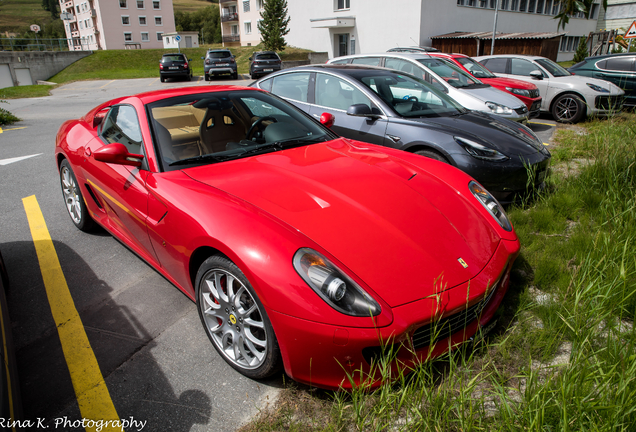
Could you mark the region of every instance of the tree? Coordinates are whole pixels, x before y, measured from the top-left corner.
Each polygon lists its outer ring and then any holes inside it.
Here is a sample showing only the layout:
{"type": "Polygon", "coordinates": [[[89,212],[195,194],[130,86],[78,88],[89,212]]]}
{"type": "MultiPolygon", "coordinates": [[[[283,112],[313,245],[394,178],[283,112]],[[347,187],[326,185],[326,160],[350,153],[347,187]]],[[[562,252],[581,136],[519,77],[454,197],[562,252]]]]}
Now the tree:
{"type": "MultiPolygon", "coordinates": [[[[570,15],[580,12],[584,13],[585,18],[589,19],[593,3],[594,5],[595,0],[554,0],[561,4],[561,12],[554,17],[559,20],[557,28],[561,28],[564,29],[569,20],[570,15]]],[[[605,10],[607,9],[607,0],[602,0],[602,5],[605,10]]]]}
{"type": "Polygon", "coordinates": [[[573,60],[576,63],[583,61],[589,55],[587,46],[586,39],[585,37],[581,37],[580,42],[574,55],[573,60]]]}
{"type": "Polygon", "coordinates": [[[288,26],[290,19],[287,15],[287,0],[264,0],[263,9],[261,13],[262,20],[258,22],[257,26],[260,33],[265,50],[278,51],[283,51],[286,45],[287,45],[284,38],[289,32],[288,26]]]}
{"type": "Polygon", "coordinates": [[[57,19],[59,16],[57,8],[58,4],[58,0],[42,0],[42,5],[43,9],[50,12],[53,19],[57,19]]]}

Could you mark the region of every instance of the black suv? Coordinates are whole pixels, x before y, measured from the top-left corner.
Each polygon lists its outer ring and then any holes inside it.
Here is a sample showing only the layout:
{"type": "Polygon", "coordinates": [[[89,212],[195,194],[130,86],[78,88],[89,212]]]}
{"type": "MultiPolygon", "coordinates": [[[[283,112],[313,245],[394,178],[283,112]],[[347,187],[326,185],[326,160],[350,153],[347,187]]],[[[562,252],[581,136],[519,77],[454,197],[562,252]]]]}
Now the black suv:
{"type": "Polygon", "coordinates": [[[172,53],[168,54],[164,54],[162,57],[159,65],[160,69],[160,81],[164,83],[166,78],[181,77],[191,80],[192,78],[192,70],[189,65],[190,58],[189,60],[184,54],[176,53],[172,53]]]}
{"type": "Polygon", "coordinates": [[[252,79],[256,79],[257,77],[267,75],[268,73],[281,70],[281,59],[274,51],[260,51],[254,53],[252,57],[249,58],[250,64],[250,74],[252,79]]]}
{"type": "Polygon", "coordinates": [[[205,80],[209,81],[212,75],[230,74],[234,80],[238,78],[237,68],[237,64],[234,56],[229,49],[219,49],[217,50],[208,50],[205,57],[201,57],[204,61],[204,72],[205,80]]]}

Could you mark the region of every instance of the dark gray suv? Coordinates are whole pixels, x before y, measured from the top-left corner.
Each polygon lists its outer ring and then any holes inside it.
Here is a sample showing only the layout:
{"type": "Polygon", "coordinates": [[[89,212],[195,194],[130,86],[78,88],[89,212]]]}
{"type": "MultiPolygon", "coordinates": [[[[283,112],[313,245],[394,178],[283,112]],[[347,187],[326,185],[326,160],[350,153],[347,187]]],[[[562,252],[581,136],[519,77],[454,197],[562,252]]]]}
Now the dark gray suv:
{"type": "Polygon", "coordinates": [[[274,51],[260,51],[254,53],[252,57],[249,58],[250,62],[250,74],[252,79],[255,79],[261,76],[267,75],[269,73],[281,70],[281,65],[282,63],[280,58],[274,51]]]}
{"type": "Polygon", "coordinates": [[[238,79],[237,64],[234,56],[229,49],[219,49],[217,50],[208,50],[205,57],[201,57],[204,61],[204,70],[205,80],[209,81],[212,76],[226,74],[230,74],[233,79],[238,79]]]}

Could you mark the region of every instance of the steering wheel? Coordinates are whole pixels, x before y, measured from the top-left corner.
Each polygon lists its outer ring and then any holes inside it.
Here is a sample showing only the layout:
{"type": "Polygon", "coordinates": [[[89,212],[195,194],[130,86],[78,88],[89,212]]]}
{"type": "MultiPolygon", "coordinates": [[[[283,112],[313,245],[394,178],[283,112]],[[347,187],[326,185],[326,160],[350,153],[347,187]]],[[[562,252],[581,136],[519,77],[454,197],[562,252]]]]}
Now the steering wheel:
{"type": "Polygon", "coordinates": [[[249,140],[251,140],[251,136],[253,133],[264,121],[269,120],[274,122],[278,122],[276,118],[272,116],[265,116],[258,119],[258,120],[254,122],[247,132],[246,137],[249,140]]]}
{"type": "Polygon", "coordinates": [[[418,102],[419,102],[418,98],[414,96],[410,96],[408,99],[409,101],[417,103],[418,102]]]}

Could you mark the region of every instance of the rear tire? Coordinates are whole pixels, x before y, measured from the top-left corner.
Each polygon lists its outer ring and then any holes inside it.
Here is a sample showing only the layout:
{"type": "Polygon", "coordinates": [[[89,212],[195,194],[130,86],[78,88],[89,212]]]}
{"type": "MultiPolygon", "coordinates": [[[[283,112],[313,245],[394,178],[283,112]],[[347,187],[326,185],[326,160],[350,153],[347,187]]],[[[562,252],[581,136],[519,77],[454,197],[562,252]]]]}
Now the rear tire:
{"type": "Polygon", "coordinates": [[[201,321],[212,344],[224,360],[231,366],[242,374],[253,379],[261,379],[271,376],[282,369],[282,358],[275,334],[264,307],[242,271],[230,260],[222,256],[215,255],[208,258],[198,269],[195,286],[197,307],[201,321]]]}
{"type": "Polygon", "coordinates": [[[238,79],[238,74],[239,73],[235,72],[232,77],[235,81],[236,80],[238,79]]]}
{"type": "Polygon", "coordinates": [[[96,226],[95,221],[91,218],[82,195],[79,185],[68,161],[65,158],[60,165],[60,182],[65,203],[68,213],[73,223],[80,230],[86,232],[90,232],[94,230],[96,226]]]}
{"type": "Polygon", "coordinates": [[[165,78],[164,77],[160,77],[161,84],[162,83],[166,82],[165,81],[165,78]]]}
{"type": "Polygon", "coordinates": [[[438,152],[431,150],[420,150],[413,153],[436,160],[442,162],[449,164],[450,164],[449,160],[438,152]]]}

